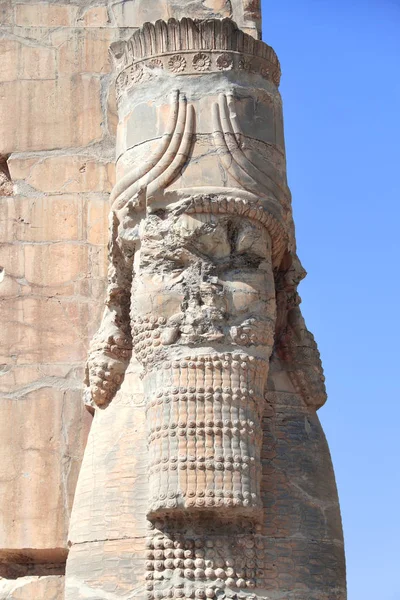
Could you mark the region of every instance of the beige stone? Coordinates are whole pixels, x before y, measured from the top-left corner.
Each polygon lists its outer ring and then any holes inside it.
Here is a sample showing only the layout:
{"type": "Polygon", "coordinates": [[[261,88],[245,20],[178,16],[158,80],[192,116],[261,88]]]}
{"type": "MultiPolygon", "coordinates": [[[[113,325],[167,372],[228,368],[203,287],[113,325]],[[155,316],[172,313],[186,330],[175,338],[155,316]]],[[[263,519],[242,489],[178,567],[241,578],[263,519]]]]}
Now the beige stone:
{"type": "Polygon", "coordinates": [[[88,303],[74,303],[69,299],[63,299],[60,295],[52,297],[40,296],[34,297],[31,292],[28,296],[5,298],[1,301],[0,309],[1,319],[4,324],[1,334],[1,362],[8,365],[16,364],[21,365],[25,364],[30,365],[40,363],[78,363],[84,358],[87,344],[86,340],[92,331],[95,323],[101,313],[102,305],[88,303]]]}
{"type": "Polygon", "coordinates": [[[7,163],[5,160],[0,160],[0,196],[7,197],[12,195],[14,190],[13,189],[13,183],[12,183],[7,163]]]}
{"type": "Polygon", "coordinates": [[[28,27],[69,27],[73,26],[78,9],[78,7],[65,3],[54,4],[50,3],[44,3],[29,2],[25,3],[18,3],[15,7],[15,24],[19,26],[28,27]]]}
{"type": "Polygon", "coordinates": [[[20,43],[15,40],[7,39],[2,39],[0,47],[0,81],[14,81],[18,76],[19,55],[20,43]]]}
{"type": "Polygon", "coordinates": [[[1,417],[0,422],[2,444],[1,449],[0,472],[1,489],[0,500],[1,515],[7,514],[8,518],[0,520],[0,537],[3,548],[40,550],[66,548],[68,519],[72,503],[80,459],[86,442],[90,417],[80,403],[79,380],[71,378],[43,378],[30,387],[14,390],[14,399],[2,398],[0,404],[1,417]]]}
{"type": "Polygon", "coordinates": [[[0,116],[3,127],[0,145],[0,155],[18,151],[40,150],[85,145],[99,140],[102,135],[101,123],[102,117],[100,98],[100,83],[98,78],[78,74],[69,78],[64,77],[57,80],[22,81],[0,84],[1,112],[0,116]],[[10,114],[14,115],[13,119],[8,118],[10,114]]]}
{"type": "MultiPolygon", "coordinates": [[[[274,51],[263,43],[241,33],[232,21],[177,19],[187,15],[188,3],[178,0],[114,3],[115,16],[132,24],[173,15],[178,18],[144,25],[127,40],[113,45],[119,118],[117,136],[117,182],[110,195],[109,275],[105,312],[89,348],[85,379],[85,400],[95,415],[77,486],[69,533],[71,546],[66,569],[66,600],[85,600],[89,597],[142,598],[144,588],[148,600],[166,597],[237,597],[242,591],[260,599],[271,595],[278,600],[345,600],[344,557],[339,506],[328,447],[315,412],[327,399],[318,347],[301,314],[297,287],[305,273],[296,255],[290,193],[286,181],[281,106],[279,93],[280,67],[274,51]],[[306,569],[312,555],[314,568],[306,569]]],[[[224,16],[224,11],[236,12],[255,34],[260,23],[260,3],[246,0],[191,2],[191,17],[224,16]]],[[[92,241],[102,241],[92,223],[105,206],[89,203],[88,225],[92,241]]]]}
{"type": "Polygon", "coordinates": [[[110,25],[110,22],[108,14],[108,10],[106,6],[95,6],[85,10],[82,16],[80,16],[77,22],[78,25],[86,27],[104,27],[110,25]]]}
{"type": "Polygon", "coordinates": [[[56,53],[54,48],[43,47],[21,46],[20,64],[20,77],[23,79],[55,79],[56,75],[56,53]]]}
{"type": "MultiPolygon", "coordinates": [[[[112,5],[112,9],[119,26],[139,27],[146,21],[155,21],[161,19],[166,20],[173,15],[176,19],[187,16],[188,8],[186,0],[120,0],[112,5]]],[[[215,16],[221,18],[232,16],[232,9],[230,0],[207,0],[200,2],[192,2],[189,10],[191,18],[205,18],[215,16]]]]}
{"type": "Polygon", "coordinates": [[[74,240],[75,241],[83,238],[82,208],[83,201],[76,195],[64,194],[60,196],[41,196],[34,198],[28,198],[20,196],[15,196],[2,202],[0,208],[0,221],[5,224],[3,242],[10,242],[21,241],[30,242],[74,240]]]}
{"type": "Polygon", "coordinates": [[[78,244],[72,243],[68,244],[59,242],[54,244],[24,245],[24,277],[31,285],[52,286],[67,285],[81,278],[85,277],[88,270],[88,248],[82,244],[78,244]]]}
{"type": "Polygon", "coordinates": [[[75,35],[71,36],[70,32],[66,30],[62,30],[55,32],[52,36],[52,42],[58,49],[59,60],[58,64],[59,74],[74,74],[78,72],[85,73],[108,73],[111,69],[111,65],[108,53],[109,46],[116,38],[116,31],[110,28],[93,28],[83,29],[76,29],[75,35]]]}
{"type": "Polygon", "coordinates": [[[242,35],[230,22],[193,23],[190,19],[233,17],[242,31],[256,38],[260,29],[260,0],[0,0],[0,15],[5,37],[0,48],[0,175],[2,244],[0,257],[0,600],[88,600],[92,598],[156,598],[183,595],[174,578],[184,581],[184,596],[213,597],[216,579],[226,595],[253,594],[256,600],[271,595],[282,600],[345,600],[341,523],[329,451],[315,411],[326,400],[322,369],[316,345],[301,316],[296,288],[304,273],[297,258],[285,161],[278,61],[271,47],[242,35]],[[90,419],[82,400],[96,414],[79,478],[71,523],[70,512],[90,419]],[[160,26],[133,33],[145,20],[190,18],[166,23],[168,52],[160,26]],[[67,558],[67,529],[71,543],[64,596],[63,578],[30,576],[62,573],[67,558]],[[118,177],[110,164],[117,129],[118,177]],[[113,54],[117,73],[112,75],[107,49],[114,41],[113,54]],[[182,567],[173,547],[188,562],[182,567]],[[107,231],[110,207],[112,228],[107,231]]]}
{"type": "Polygon", "coordinates": [[[88,200],[87,207],[87,241],[91,244],[99,245],[104,247],[106,245],[108,236],[107,234],[108,230],[109,203],[100,198],[92,198],[88,200]]]}
{"type": "Polygon", "coordinates": [[[109,164],[110,142],[87,149],[107,135],[107,104],[107,91],[100,86],[100,75],[108,70],[108,46],[115,35],[107,22],[107,10],[100,0],[86,10],[68,2],[15,2],[0,0],[0,19],[5,35],[0,50],[0,109],[2,122],[0,157],[8,157],[1,164],[1,188],[0,221],[3,234],[0,252],[0,308],[2,325],[0,335],[0,458],[0,575],[20,578],[9,582],[0,579],[0,597],[35,600],[63,600],[63,578],[29,578],[22,575],[51,573],[51,562],[57,562],[58,572],[62,572],[67,550],[66,537],[73,494],[90,418],[81,401],[82,367],[89,337],[94,333],[103,307],[106,256],[100,222],[113,180],[113,167],[109,164]],[[16,17],[16,30],[6,29],[16,17]],[[110,34],[95,30],[108,25],[110,34]],[[85,42],[85,27],[93,29],[85,42]],[[60,157],[62,148],[69,149],[60,157]],[[84,17],[76,23],[78,14],[84,17]],[[88,235],[95,245],[87,242],[88,235]]]}
{"type": "Polygon", "coordinates": [[[11,390],[17,396],[26,389],[33,389],[36,387],[42,387],[40,382],[49,381],[54,378],[60,381],[73,375],[77,381],[80,376],[81,368],[71,367],[71,364],[38,363],[33,365],[2,365],[0,381],[0,394],[7,396],[11,390]]]}
{"type": "Polygon", "coordinates": [[[22,159],[9,160],[9,166],[11,175],[13,180],[22,179],[38,191],[49,193],[59,193],[110,192],[112,188],[115,168],[111,162],[105,164],[85,156],[69,155],[57,155],[33,162],[30,158],[25,165],[22,159]]]}
{"type": "Polygon", "coordinates": [[[107,118],[108,130],[110,134],[114,137],[116,136],[118,123],[117,105],[116,101],[115,86],[113,81],[109,89],[108,100],[108,107],[107,118]]]}
{"type": "Polygon", "coordinates": [[[2,244],[0,247],[0,266],[3,268],[2,275],[3,282],[6,274],[16,279],[20,279],[24,277],[24,253],[23,248],[18,247],[17,245],[7,244],[2,244]]]}
{"type": "Polygon", "coordinates": [[[146,21],[155,21],[159,19],[167,20],[172,16],[179,19],[189,16],[193,18],[203,19],[208,18],[231,18],[247,33],[258,39],[261,34],[261,11],[260,0],[204,0],[191,2],[189,6],[186,0],[118,0],[112,3],[113,14],[119,26],[139,27],[146,21]]]}
{"type": "Polygon", "coordinates": [[[31,38],[24,43],[19,40],[6,38],[2,42],[0,49],[1,64],[0,65],[0,81],[14,81],[18,79],[54,79],[56,74],[56,50],[53,48],[49,48],[45,40],[43,45],[33,43],[31,38]]]}
{"type": "Polygon", "coordinates": [[[64,577],[58,576],[37,577],[33,576],[20,578],[16,580],[0,580],[0,600],[63,600],[64,584],[64,577]]]}
{"type": "Polygon", "coordinates": [[[37,158],[14,158],[12,155],[7,162],[12,181],[23,180],[29,176],[30,171],[32,167],[38,160],[37,158]]]}
{"type": "Polygon", "coordinates": [[[9,26],[13,24],[14,20],[12,0],[0,0],[0,22],[1,22],[3,26],[9,26]]]}

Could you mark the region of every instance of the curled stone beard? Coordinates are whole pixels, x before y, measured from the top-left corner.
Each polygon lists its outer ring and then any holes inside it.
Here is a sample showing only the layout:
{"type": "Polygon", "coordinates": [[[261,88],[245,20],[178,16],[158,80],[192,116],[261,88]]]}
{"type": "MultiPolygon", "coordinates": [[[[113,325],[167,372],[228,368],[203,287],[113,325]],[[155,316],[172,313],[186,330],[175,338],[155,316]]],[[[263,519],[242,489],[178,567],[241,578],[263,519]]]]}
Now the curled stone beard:
{"type": "MultiPolygon", "coordinates": [[[[221,519],[221,507],[229,508],[229,519],[234,516],[256,519],[262,507],[260,495],[261,473],[260,457],[262,441],[261,421],[263,412],[265,382],[268,370],[268,360],[254,356],[244,349],[235,351],[206,353],[201,348],[188,350],[189,354],[183,354],[182,348],[172,346],[154,355],[150,365],[146,360],[144,385],[148,434],[149,462],[149,502],[148,518],[172,515],[176,518],[180,511],[195,513],[217,513],[221,519]]],[[[148,326],[157,330],[160,323],[147,319],[148,326]]],[[[136,350],[139,357],[143,351],[140,345],[136,350]]]]}
{"type": "Polygon", "coordinates": [[[148,600],[160,600],[164,598],[225,598],[242,588],[244,594],[257,587],[263,587],[263,579],[256,570],[255,554],[266,551],[262,535],[264,509],[261,492],[262,480],[261,454],[263,438],[262,421],[265,403],[264,396],[275,332],[275,302],[270,237],[261,225],[245,219],[207,216],[200,218],[170,215],[169,220],[153,217],[143,225],[132,290],[131,317],[133,347],[137,359],[141,364],[146,415],[148,462],[146,585],[148,600]]]}
{"type": "Polygon", "coordinates": [[[144,381],[149,458],[149,510],[147,516],[150,530],[147,538],[146,565],[146,584],[148,600],[168,598],[225,598],[242,588],[248,593],[262,583],[254,569],[244,568],[243,553],[247,552],[245,565],[253,563],[248,558],[249,552],[256,554],[264,551],[264,541],[257,532],[261,529],[263,510],[261,496],[261,478],[262,420],[265,382],[268,369],[268,360],[257,358],[245,351],[202,353],[200,349],[191,350],[181,358],[171,357],[153,365],[145,374],[144,381]]]}

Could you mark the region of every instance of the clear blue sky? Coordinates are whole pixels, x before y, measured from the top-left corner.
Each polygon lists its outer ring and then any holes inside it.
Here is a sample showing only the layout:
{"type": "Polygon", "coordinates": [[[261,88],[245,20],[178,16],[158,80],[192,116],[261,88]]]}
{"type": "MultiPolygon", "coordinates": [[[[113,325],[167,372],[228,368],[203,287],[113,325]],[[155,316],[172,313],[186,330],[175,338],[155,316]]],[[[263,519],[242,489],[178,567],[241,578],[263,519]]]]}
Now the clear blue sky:
{"type": "Polygon", "coordinates": [[[399,267],[400,245],[400,0],[263,0],[264,40],[276,50],[281,62],[289,182],[293,196],[299,255],[309,274],[300,289],[305,317],[319,344],[326,372],[329,401],[319,413],[330,444],[336,472],[343,517],[347,555],[349,600],[400,600],[400,366],[399,267]]]}

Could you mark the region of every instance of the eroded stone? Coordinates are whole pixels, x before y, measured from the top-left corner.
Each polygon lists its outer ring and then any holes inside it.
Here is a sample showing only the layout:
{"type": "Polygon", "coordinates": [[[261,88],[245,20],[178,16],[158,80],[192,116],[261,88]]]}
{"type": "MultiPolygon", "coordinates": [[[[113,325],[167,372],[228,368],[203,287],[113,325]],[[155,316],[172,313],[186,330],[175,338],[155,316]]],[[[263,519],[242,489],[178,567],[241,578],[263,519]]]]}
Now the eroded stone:
{"type": "MultiPolygon", "coordinates": [[[[340,516],[329,451],[315,411],[327,400],[318,349],[301,316],[297,287],[305,273],[296,255],[290,196],[286,181],[281,105],[278,89],[281,68],[272,49],[239,31],[230,20],[199,21],[172,19],[142,26],[129,40],[111,46],[117,72],[116,89],[119,117],[117,136],[117,182],[111,194],[108,289],[102,323],[92,342],[86,367],[85,398],[95,417],[76,492],[70,531],[71,548],[66,572],[66,599],[87,598],[86,589],[98,595],[113,593],[116,597],[177,598],[251,598],[345,600],[344,560],[340,516]],[[126,513],[133,516],[125,526],[126,513]]],[[[166,13],[173,3],[147,3],[116,5],[134,20],[166,13]]],[[[241,3],[245,19],[259,19],[259,3],[241,3]]],[[[199,13],[218,8],[215,3],[195,3],[199,13]]],[[[183,5],[174,3],[176,17],[183,5]]]]}

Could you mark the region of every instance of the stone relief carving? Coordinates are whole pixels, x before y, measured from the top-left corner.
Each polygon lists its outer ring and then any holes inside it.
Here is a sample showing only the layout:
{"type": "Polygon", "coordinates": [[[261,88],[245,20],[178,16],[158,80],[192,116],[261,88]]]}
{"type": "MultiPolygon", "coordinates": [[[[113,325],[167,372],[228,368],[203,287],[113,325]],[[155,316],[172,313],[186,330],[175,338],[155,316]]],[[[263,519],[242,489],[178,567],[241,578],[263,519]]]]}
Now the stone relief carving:
{"type": "Polygon", "coordinates": [[[149,440],[151,513],[164,513],[175,507],[181,509],[218,507],[224,505],[239,508],[241,513],[247,514],[247,509],[260,508],[260,427],[263,410],[267,366],[273,345],[275,314],[275,302],[270,238],[265,228],[256,222],[231,216],[203,214],[189,215],[183,214],[162,219],[155,215],[147,218],[140,228],[140,248],[135,264],[135,273],[132,291],[132,309],[135,353],[145,369],[145,388],[148,423],[159,432],[168,432],[169,445],[166,450],[162,437],[152,433],[149,440]],[[257,337],[256,343],[250,344],[251,334],[257,337]]]}
{"type": "Polygon", "coordinates": [[[157,150],[142,166],[128,174],[117,183],[111,195],[111,200],[114,210],[120,210],[133,198],[132,203],[139,202],[141,193],[145,190],[148,197],[156,195],[159,190],[166,188],[169,184],[183,168],[188,158],[194,131],[194,114],[193,107],[188,104],[184,95],[177,91],[172,94],[170,116],[167,130],[157,150]]]}
{"type": "MultiPolygon", "coordinates": [[[[118,181],[111,195],[113,209],[110,249],[110,292],[102,328],[92,344],[87,373],[87,382],[91,391],[87,396],[89,403],[107,405],[121,384],[132,350],[131,331],[127,321],[127,312],[131,302],[129,289],[132,279],[134,244],[125,245],[132,211],[143,211],[152,199],[163,193],[182,171],[189,158],[196,131],[195,107],[189,103],[182,91],[174,90],[170,99],[170,114],[166,129],[155,152],[139,166],[133,169],[118,181]],[[110,327],[115,328],[116,334],[104,335],[110,327]]],[[[260,220],[276,237],[278,229],[280,241],[272,249],[276,277],[277,255],[281,257],[289,234],[282,225],[280,217],[276,218],[276,210],[268,210],[258,198],[272,197],[278,206],[290,214],[290,194],[285,180],[269,162],[264,161],[261,169],[245,155],[246,141],[237,113],[234,93],[221,93],[211,107],[214,146],[225,170],[231,174],[239,189],[251,193],[251,202],[239,198],[195,196],[185,201],[186,211],[198,210],[199,204],[206,203],[205,212],[231,211],[260,220]]],[[[186,68],[187,59],[175,50],[202,49],[207,45],[220,50],[216,63],[218,70],[229,70],[234,64],[229,53],[220,53],[226,47],[240,49],[272,62],[278,80],[279,63],[271,48],[243,33],[229,20],[197,22],[187,19],[176,21],[172,19],[167,23],[147,24],[135,33],[130,41],[113,45],[113,54],[117,67],[121,72],[117,80],[129,70],[138,68],[136,60],[145,58],[153,63],[154,71],[164,62],[154,64],[155,56],[167,57],[170,73],[180,73],[186,68]]],[[[286,310],[285,334],[280,336],[281,358],[302,367],[289,371],[297,387],[311,404],[320,405],[324,394],[323,377],[316,347],[302,320],[298,307],[286,310]],[[317,394],[319,401],[310,399],[317,394]]],[[[199,74],[207,73],[211,67],[210,54],[198,51],[192,58],[193,69],[199,74]]],[[[237,331],[236,340],[248,335],[250,344],[257,345],[257,336],[243,325],[237,331]]],[[[290,269],[299,283],[303,270],[294,254],[290,269]]],[[[243,58],[235,61],[236,69],[245,70],[243,58]]],[[[296,297],[292,280],[287,286],[296,297]]]]}
{"type": "MultiPolygon", "coordinates": [[[[119,179],[111,195],[108,295],[102,324],[92,344],[87,366],[86,400],[98,416],[112,412],[130,365],[134,364],[143,392],[144,432],[137,428],[131,435],[145,437],[145,483],[141,480],[132,506],[138,507],[141,546],[132,559],[136,581],[127,580],[131,594],[149,600],[165,598],[266,598],[280,572],[270,557],[285,561],[287,547],[274,536],[268,474],[274,472],[273,456],[279,442],[271,441],[281,390],[275,388],[274,374],[284,374],[286,396],[300,412],[320,407],[326,400],[323,372],[317,347],[302,318],[297,287],[305,273],[296,255],[290,193],[286,182],[278,86],[281,67],[272,49],[240,31],[231,20],[173,20],[144,25],[130,40],[113,45],[112,53],[116,64],[120,119],[117,151],[119,179]],[[139,119],[144,117],[149,131],[142,137],[139,119]],[[257,116],[257,127],[248,115],[257,116]]],[[[338,560],[333,551],[320,549],[334,565],[338,560]]],[[[78,489],[76,504],[88,502],[84,493],[78,489]]],[[[257,11],[258,3],[248,3],[247,11],[257,11]]],[[[76,555],[86,550],[80,537],[76,555]]],[[[281,483],[288,461],[276,477],[281,483]]],[[[303,596],[286,595],[280,597],[303,600],[303,596]]]]}
{"type": "Polygon", "coordinates": [[[167,23],[159,20],[154,24],[149,23],[137,31],[128,42],[117,42],[112,45],[112,55],[117,67],[121,71],[116,80],[117,97],[139,81],[143,83],[156,78],[159,73],[158,68],[174,74],[185,75],[192,75],[200,70],[209,72],[226,71],[240,69],[254,75],[259,75],[279,85],[281,72],[279,62],[273,49],[240,30],[231,19],[197,21],[187,18],[180,20],[170,19],[167,23]],[[203,57],[200,62],[203,68],[199,68],[199,57],[203,57]],[[154,59],[158,60],[156,69],[154,59]]]}
{"type": "Polygon", "coordinates": [[[245,156],[240,140],[243,135],[235,109],[234,95],[220,94],[218,102],[213,104],[213,130],[214,142],[226,170],[231,173],[240,187],[258,195],[264,195],[272,194],[285,209],[290,209],[290,197],[288,189],[284,181],[280,178],[275,169],[265,162],[262,171],[245,156]]]}

